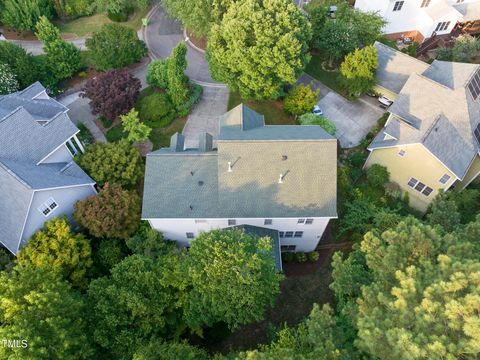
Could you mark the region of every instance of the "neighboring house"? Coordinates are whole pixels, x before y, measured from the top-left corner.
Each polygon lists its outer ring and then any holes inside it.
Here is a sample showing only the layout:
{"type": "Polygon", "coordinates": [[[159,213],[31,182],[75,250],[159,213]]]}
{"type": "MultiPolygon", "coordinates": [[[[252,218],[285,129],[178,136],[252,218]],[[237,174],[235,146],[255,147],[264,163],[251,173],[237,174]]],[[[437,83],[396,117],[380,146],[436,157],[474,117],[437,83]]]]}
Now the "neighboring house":
{"type": "Polygon", "coordinates": [[[336,196],[337,140],[318,126],[301,126],[265,125],[263,116],[241,104],[220,118],[220,132],[215,149],[212,136],[208,134],[201,135],[199,149],[184,149],[184,136],[177,134],[173,135],[170,148],[163,148],[147,155],[142,216],[155,229],[162,232],[166,238],[177,241],[185,246],[200,233],[211,229],[247,225],[273,230],[277,233],[282,251],[313,251],[318,244],[330,219],[337,217],[336,207],[337,201],[336,196]]]}
{"type": "Polygon", "coordinates": [[[68,109],[47,95],[44,87],[38,81],[22,91],[0,97],[0,242],[15,255],[19,249],[46,221],[64,214],[70,217],[75,202],[96,193],[93,180],[84,173],[73,161],[73,156],[84,149],[76,135],[79,131],[69,118],[67,114],[68,109]]]}
{"type": "Polygon", "coordinates": [[[451,33],[457,23],[480,20],[480,0],[406,0],[402,1],[382,0],[356,0],[355,7],[363,11],[376,11],[388,21],[384,31],[393,41],[403,37],[409,37],[420,43],[425,39],[431,37],[433,33],[440,35],[451,33]]]}
{"type": "Polygon", "coordinates": [[[379,67],[377,72],[378,90],[392,97],[395,101],[388,110],[390,115],[384,127],[368,147],[370,153],[365,167],[375,163],[388,167],[391,180],[399,184],[402,190],[409,193],[410,205],[424,212],[440,189],[448,189],[454,186],[461,190],[477,178],[480,173],[479,145],[480,141],[480,65],[440,61],[434,61],[430,66],[380,43],[376,43],[379,60],[379,67]]]}

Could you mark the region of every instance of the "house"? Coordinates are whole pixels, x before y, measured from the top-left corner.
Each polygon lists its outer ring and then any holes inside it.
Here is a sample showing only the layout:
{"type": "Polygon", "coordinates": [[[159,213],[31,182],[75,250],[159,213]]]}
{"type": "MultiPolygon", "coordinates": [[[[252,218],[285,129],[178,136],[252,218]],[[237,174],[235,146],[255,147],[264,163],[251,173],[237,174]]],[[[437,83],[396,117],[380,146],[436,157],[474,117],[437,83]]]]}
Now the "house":
{"type": "Polygon", "coordinates": [[[385,89],[388,97],[393,93],[394,104],[387,110],[390,114],[384,127],[377,135],[368,147],[370,153],[365,166],[377,163],[388,168],[391,180],[399,184],[402,190],[409,193],[410,205],[424,212],[440,189],[446,190],[450,188],[463,189],[476,179],[480,173],[479,145],[480,141],[480,65],[440,61],[435,60],[430,66],[380,43],[375,44],[378,51],[379,67],[377,72],[378,90],[385,89]]]}
{"type": "Polygon", "coordinates": [[[38,81],[22,91],[0,97],[0,242],[15,255],[19,249],[47,220],[64,214],[70,216],[76,201],[96,193],[93,180],[84,173],[72,160],[76,152],[83,152],[83,147],[76,135],[79,131],[69,118],[67,114],[68,109],[47,95],[45,88],[38,81]]]}
{"type": "Polygon", "coordinates": [[[390,39],[395,40],[408,37],[420,43],[434,34],[439,35],[450,34],[457,24],[480,20],[480,0],[406,0],[402,1],[382,0],[356,0],[355,7],[363,11],[373,11],[377,12],[386,19],[387,23],[384,32],[390,39]]]}
{"type": "Polygon", "coordinates": [[[215,144],[211,134],[200,134],[199,148],[185,149],[183,136],[177,133],[172,137],[170,147],[155,151],[147,155],[142,218],[149,221],[151,227],[163,233],[166,238],[174,240],[185,246],[203,231],[246,225],[277,231],[281,251],[311,251],[315,249],[323,234],[330,219],[337,217],[336,206],[336,192],[337,140],[318,126],[265,125],[264,117],[242,104],[220,117],[220,132],[215,144]]]}

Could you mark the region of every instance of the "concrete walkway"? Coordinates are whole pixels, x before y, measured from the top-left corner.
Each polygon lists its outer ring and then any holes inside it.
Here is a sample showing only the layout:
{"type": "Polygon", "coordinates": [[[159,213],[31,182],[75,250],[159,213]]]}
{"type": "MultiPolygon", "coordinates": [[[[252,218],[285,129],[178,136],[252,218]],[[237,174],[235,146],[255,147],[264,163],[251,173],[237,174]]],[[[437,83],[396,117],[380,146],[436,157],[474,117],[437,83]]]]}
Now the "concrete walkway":
{"type": "Polygon", "coordinates": [[[335,135],[339,140],[342,147],[347,148],[358,146],[365,137],[376,124],[378,119],[383,115],[384,110],[374,105],[363,99],[354,101],[349,101],[320,82],[311,77],[307,74],[303,74],[297,82],[304,84],[311,84],[313,88],[320,90],[318,104],[328,119],[335,123],[337,130],[335,135]]]}
{"type": "Polygon", "coordinates": [[[219,131],[218,124],[219,116],[223,115],[227,110],[228,98],[228,89],[224,87],[203,87],[203,92],[201,100],[194,107],[189,116],[186,124],[183,130],[183,134],[185,135],[185,143],[187,148],[194,148],[198,146],[198,138],[201,133],[206,132],[210,133],[216,139],[218,136],[219,131]]]}
{"type": "MultiPolygon", "coordinates": [[[[44,54],[43,47],[43,42],[36,40],[9,40],[9,41],[18,45],[25,49],[28,53],[29,52],[34,55],[39,55],[44,54]]],[[[84,38],[76,38],[78,39],[69,40],[65,40],[73,44],[82,51],[86,50],[85,41],[87,40],[84,38]]]]}

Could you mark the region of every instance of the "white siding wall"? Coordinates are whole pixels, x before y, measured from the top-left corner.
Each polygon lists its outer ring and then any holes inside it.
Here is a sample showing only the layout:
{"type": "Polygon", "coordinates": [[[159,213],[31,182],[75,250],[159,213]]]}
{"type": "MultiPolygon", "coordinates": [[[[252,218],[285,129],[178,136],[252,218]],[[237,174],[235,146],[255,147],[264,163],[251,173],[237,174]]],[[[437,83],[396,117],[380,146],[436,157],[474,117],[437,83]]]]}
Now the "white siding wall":
{"type": "Polygon", "coordinates": [[[36,231],[43,227],[44,222],[56,217],[67,215],[70,219],[74,209],[73,207],[76,202],[88,196],[96,194],[96,192],[93,187],[89,185],[75,187],[40,191],[35,192],[27,219],[22,237],[22,242],[26,242],[36,231]],[[51,197],[54,198],[58,205],[56,209],[46,217],[37,209],[51,197]]]}
{"type": "Polygon", "coordinates": [[[66,145],[64,144],[47,157],[42,163],[52,163],[69,162],[73,159],[71,154],[66,145]]]}
{"type": "MultiPolygon", "coordinates": [[[[250,225],[274,229],[280,231],[303,231],[303,236],[300,238],[280,238],[282,245],[296,245],[296,251],[310,251],[314,250],[322,236],[330,218],[314,218],[313,224],[298,224],[298,218],[272,218],[272,225],[264,225],[264,218],[241,218],[236,220],[236,225],[250,225]]],[[[187,246],[192,239],[187,239],[186,233],[189,232],[193,233],[195,237],[201,232],[215,229],[228,228],[228,219],[149,219],[150,225],[158,231],[162,232],[165,238],[177,241],[183,246],[187,246]]]]}
{"type": "MultiPolygon", "coordinates": [[[[378,11],[388,22],[384,30],[385,34],[390,34],[395,33],[418,30],[427,38],[431,36],[436,27],[439,22],[450,21],[449,27],[445,30],[436,34],[445,34],[450,33],[457,21],[462,20],[456,11],[453,10],[433,20],[424,10],[427,8],[420,8],[422,0],[404,0],[404,4],[400,11],[393,11],[396,1],[390,0],[356,0],[355,7],[364,11],[378,11]]],[[[430,7],[443,0],[431,0],[429,7],[430,7]]],[[[450,4],[455,4],[456,0],[449,0],[450,4]]],[[[474,2],[479,0],[465,0],[465,2],[474,2]]]]}

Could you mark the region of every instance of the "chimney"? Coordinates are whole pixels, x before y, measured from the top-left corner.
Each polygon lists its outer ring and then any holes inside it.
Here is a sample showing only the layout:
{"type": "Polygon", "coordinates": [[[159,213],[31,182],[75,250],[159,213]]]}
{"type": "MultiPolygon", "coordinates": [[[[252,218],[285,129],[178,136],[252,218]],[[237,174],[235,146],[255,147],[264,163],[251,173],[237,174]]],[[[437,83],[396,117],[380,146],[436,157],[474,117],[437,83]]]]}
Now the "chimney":
{"type": "Polygon", "coordinates": [[[232,164],[229,160],[228,165],[228,172],[232,172],[232,164]]]}
{"type": "Polygon", "coordinates": [[[184,141],[185,139],[183,135],[177,132],[171,137],[170,142],[170,148],[174,150],[176,152],[183,152],[184,150],[184,141]]]}
{"type": "Polygon", "coordinates": [[[212,151],[213,147],[213,138],[211,134],[204,132],[206,133],[201,133],[199,136],[199,151],[202,152],[207,152],[212,151]]]}
{"type": "Polygon", "coordinates": [[[278,183],[281,184],[283,183],[283,179],[284,175],[282,174],[280,174],[279,177],[278,183]]]}

